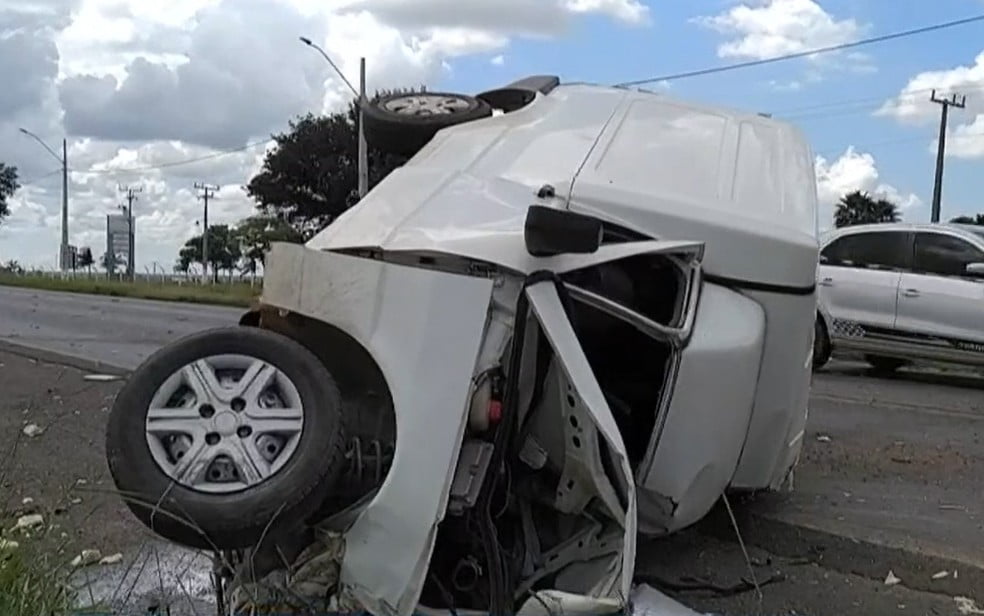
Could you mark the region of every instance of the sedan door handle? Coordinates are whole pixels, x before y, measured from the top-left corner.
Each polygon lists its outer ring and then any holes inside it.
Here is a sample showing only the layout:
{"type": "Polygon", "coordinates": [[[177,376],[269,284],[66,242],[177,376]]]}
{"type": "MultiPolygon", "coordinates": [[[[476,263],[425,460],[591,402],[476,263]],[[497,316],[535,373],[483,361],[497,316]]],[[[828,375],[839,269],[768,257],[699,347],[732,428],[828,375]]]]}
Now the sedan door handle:
{"type": "Polygon", "coordinates": [[[904,290],[903,295],[906,297],[918,297],[920,294],[918,290],[910,288],[911,289],[908,289],[904,290]]]}
{"type": "Polygon", "coordinates": [[[823,277],[819,283],[820,286],[830,287],[833,286],[833,279],[830,277],[823,277]]]}

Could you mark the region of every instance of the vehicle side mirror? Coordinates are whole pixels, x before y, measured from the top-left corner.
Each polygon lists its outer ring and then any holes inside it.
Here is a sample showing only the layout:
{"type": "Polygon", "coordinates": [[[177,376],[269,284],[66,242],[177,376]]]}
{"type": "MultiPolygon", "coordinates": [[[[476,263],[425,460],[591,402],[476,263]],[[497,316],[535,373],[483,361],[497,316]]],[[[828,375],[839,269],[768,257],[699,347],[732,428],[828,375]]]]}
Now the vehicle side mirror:
{"type": "Polygon", "coordinates": [[[965,268],[965,272],[970,276],[979,277],[984,277],[984,262],[976,262],[967,264],[965,268]]]}
{"type": "Polygon", "coordinates": [[[572,253],[585,254],[596,252],[601,245],[603,234],[603,225],[600,219],[566,210],[537,205],[533,205],[529,208],[525,223],[524,237],[527,250],[532,256],[543,257],[572,253]]]}

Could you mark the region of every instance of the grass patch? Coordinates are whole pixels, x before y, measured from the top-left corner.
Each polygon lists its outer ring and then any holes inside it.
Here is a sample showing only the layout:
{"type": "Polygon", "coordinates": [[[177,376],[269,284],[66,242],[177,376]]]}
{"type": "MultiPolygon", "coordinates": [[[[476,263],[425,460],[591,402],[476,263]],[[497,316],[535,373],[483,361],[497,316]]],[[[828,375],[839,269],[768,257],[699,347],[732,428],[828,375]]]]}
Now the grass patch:
{"type": "Polygon", "coordinates": [[[0,274],[0,286],[7,286],[121,297],[230,306],[235,307],[248,307],[261,291],[260,284],[253,287],[245,283],[223,283],[204,285],[193,283],[178,284],[170,282],[122,281],[89,277],[63,278],[40,276],[0,274]]]}
{"type": "MultiPolygon", "coordinates": [[[[75,594],[68,585],[68,570],[63,562],[58,562],[43,550],[37,549],[32,540],[21,537],[12,537],[7,541],[17,541],[16,547],[0,542],[0,614],[8,615],[41,616],[66,614],[74,611],[75,594]]],[[[1,520],[6,526],[8,520],[1,520]]]]}

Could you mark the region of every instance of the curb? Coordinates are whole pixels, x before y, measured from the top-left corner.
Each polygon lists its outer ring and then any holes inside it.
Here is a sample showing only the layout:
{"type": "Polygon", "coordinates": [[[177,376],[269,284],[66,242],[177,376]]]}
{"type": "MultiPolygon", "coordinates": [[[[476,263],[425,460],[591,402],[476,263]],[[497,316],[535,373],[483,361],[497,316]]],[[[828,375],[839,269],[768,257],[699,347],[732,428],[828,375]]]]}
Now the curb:
{"type": "Polygon", "coordinates": [[[0,351],[35,360],[42,362],[72,367],[86,372],[108,374],[124,377],[129,374],[131,370],[118,366],[98,361],[19,344],[0,339],[0,351]]]}
{"type": "MultiPolygon", "coordinates": [[[[979,601],[984,600],[984,566],[922,552],[917,550],[888,546],[856,537],[838,534],[803,524],[787,522],[753,510],[754,504],[735,505],[734,512],[744,541],[778,556],[789,558],[807,558],[819,566],[845,574],[851,574],[882,582],[890,571],[901,580],[901,585],[911,590],[944,595],[969,597],[979,601]],[[949,576],[935,581],[931,576],[942,571],[949,571],[949,576]],[[953,571],[958,571],[958,577],[954,579],[953,571]]],[[[736,538],[730,519],[723,507],[717,507],[698,526],[698,532],[726,541],[735,542],[736,538]]]]}

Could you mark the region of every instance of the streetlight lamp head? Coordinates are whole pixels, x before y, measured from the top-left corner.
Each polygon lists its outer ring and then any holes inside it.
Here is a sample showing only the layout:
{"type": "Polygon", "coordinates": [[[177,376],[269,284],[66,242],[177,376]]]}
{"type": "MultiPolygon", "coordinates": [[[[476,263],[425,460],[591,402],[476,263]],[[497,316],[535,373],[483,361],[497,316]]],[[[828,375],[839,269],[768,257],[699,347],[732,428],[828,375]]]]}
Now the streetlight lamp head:
{"type": "Polygon", "coordinates": [[[300,41],[309,46],[313,46],[313,42],[309,38],[305,37],[301,36],[303,37],[299,37],[300,41]]]}

